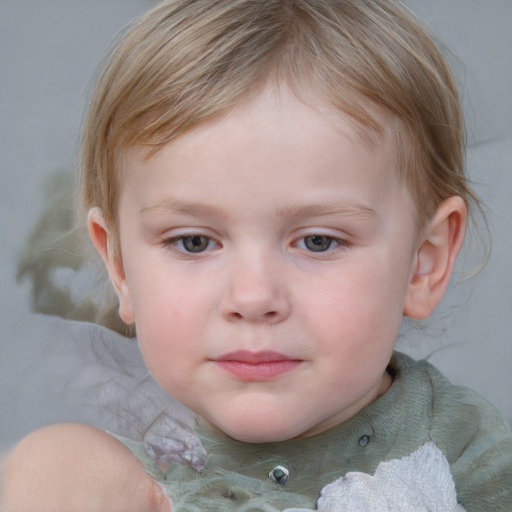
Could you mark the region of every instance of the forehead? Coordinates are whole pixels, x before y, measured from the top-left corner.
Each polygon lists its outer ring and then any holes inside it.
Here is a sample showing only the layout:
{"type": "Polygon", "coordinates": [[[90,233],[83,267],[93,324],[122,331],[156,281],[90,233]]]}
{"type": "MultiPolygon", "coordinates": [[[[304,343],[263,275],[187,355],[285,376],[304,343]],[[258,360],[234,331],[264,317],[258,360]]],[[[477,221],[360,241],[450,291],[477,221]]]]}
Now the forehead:
{"type": "Polygon", "coordinates": [[[314,137],[326,140],[334,139],[341,136],[350,140],[354,146],[359,146],[369,152],[384,151],[388,154],[396,153],[396,142],[393,136],[397,122],[393,116],[369,102],[354,98],[353,103],[358,103],[360,109],[365,111],[366,122],[346,113],[324,99],[315,91],[303,87],[290,89],[287,85],[270,81],[264,88],[249,95],[242,103],[235,106],[227,112],[202,122],[163,145],[136,145],[124,151],[123,169],[129,159],[149,161],[158,153],[181,153],[184,157],[188,151],[196,155],[213,151],[216,137],[221,131],[228,134],[233,150],[249,134],[255,144],[258,138],[266,137],[272,141],[279,134],[281,140],[291,146],[298,146],[314,137]]]}
{"type": "Polygon", "coordinates": [[[369,210],[384,199],[392,196],[400,189],[395,170],[394,146],[387,130],[370,135],[352,118],[334,111],[325,104],[307,105],[288,91],[268,89],[221,118],[201,125],[170,143],[156,153],[149,156],[143,148],[135,148],[127,152],[124,157],[121,199],[129,195],[129,204],[137,204],[140,212],[157,211],[162,205],[187,204],[190,211],[197,211],[198,203],[223,203],[244,208],[239,197],[248,196],[246,205],[254,203],[252,213],[263,210],[263,204],[273,202],[273,215],[282,204],[287,212],[286,204],[299,201],[311,205],[320,202],[331,205],[337,202],[356,204],[369,210]]]}

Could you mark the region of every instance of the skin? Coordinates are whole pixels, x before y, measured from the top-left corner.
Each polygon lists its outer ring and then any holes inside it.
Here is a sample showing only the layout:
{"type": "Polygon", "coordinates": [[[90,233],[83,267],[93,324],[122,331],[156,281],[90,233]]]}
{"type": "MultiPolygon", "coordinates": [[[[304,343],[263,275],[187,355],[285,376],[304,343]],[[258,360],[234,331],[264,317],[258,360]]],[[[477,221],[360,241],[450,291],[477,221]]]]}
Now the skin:
{"type": "MultiPolygon", "coordinates": [[[[414,284],[436,269],[437,252],[431,225],[423,232],[417,232],[415,208],[405,187],[396,180],[394,145],[390,133],[370,145],[353,120],[341,114],[331,115],[325,105],[307,106],[285,89],[271,87],[230,114],[185,134],[150,158],[140,148],[129,151],[124,160],[118,222],[122,260],[117,260],[110,249],[110,234],[97,208],[90,213],[90,232],[106,262],[120,300],[120,312],[125,322],[135,322],[142,354],[153,376],[163,388],[230,437],[247,442],[277,441],[316,434],[349,419],[383,393],[391,383],[386,370],[404,313],[425,317],[434,301],[426,307],[414,284]],[[270,379],[247,379],[230,373],[217,360],[239,350],[253,354],[273,350],[292,362],[290,370],[270,379]]],[[[462,236],[465,211],[461,200],[453,203],[439,220],[458,232],[462,236]]]]}
{"type": "Polygon", "coordinates": [[[43,428],[29,435],[18,444],[3,464],[2,473],[2,491],[0,497],[0,510],[8,512],[149,512],[171,512],[171,504],[160,486],[146,474],[143,467],[121,443],[107,433],[85,425],[73,424],[61,424],[43,428]]]}
{"type": "MultiPolygon", "coordinates": [[[[124,155],[118,217],[119,234],[110,229],[98,207],[89,212],[89,230],[94,243],[105,262],[119,298],[121,316],[127,323],[136,322],[141,351],[150,370],[161,386],[225,434],[246,442],[275,441],[316,434],[347,420],[387,390],[392,382],[386,371],[403,315],[426,319],[441,300],[450,279],[453,265],[463,240],[467,217],[465,203],[458,197],[447,198],[420,231],[417,227],[415,209],[404,186],[396,181],[393,139],[389,132],[370,145],[353,121],[319,103],[308,107],[284,89],[269,88],[223,118],[198,127],[148,158],[141,148],[133,148],[124,155]],[[275,372],[275,362],[260,365],[234,362],[241,376],[226,369],[226,354],[243,350],[254,358],[269,350],[283,355],[285,371],[275,372]],[[119,235],[121,259],[114,248],[119,235]]],[[[3,467],[1,506],[10,512],[40,511],[169,512],[171,505],[135,458],[116,439],[96,429],[79,425],[58,425],[31,434],[12,452],[3,467]]]]}

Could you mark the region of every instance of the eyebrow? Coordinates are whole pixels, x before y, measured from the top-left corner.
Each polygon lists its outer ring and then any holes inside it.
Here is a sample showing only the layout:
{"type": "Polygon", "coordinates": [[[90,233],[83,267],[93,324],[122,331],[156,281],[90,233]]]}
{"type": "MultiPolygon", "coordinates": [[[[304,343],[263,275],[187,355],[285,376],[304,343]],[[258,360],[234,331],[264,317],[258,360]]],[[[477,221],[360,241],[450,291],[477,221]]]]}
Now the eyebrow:
{"type": "Polygon", "coordinates": [[[354,216],[369,218],[377,216],[375,210],[364,205],[350,201],[330,201],[314,204],[308,204],[304,205],[298,204],[282,207],[277,210],[277,215],[281,217],[318,217],[335,215],[354,216]]]}
{"type": "MultiPolygon", "coordinates": [[[[377,216],[375,210],[364,205],[350,201],[327,201],[322,203],[310,204],[295,204],[279,207],[276,212],[276,216],[282,218],[295,218],[318,217],[336,215],[353,216],[370,219],[377,216]]],[[[228,216],[222,207],[215,205],[210,205],[199,203],[185,202],[173,197],[169,197],[160,201],[153,205],[143,207],[140,211],[140,216],[162,213],[169,213],[193,216],[204,216],[222,218],[226,219],[228,216]]]]}
{"type": "Polygon", "coordinates": [[[228,218],[222,208],[214,205],[207,205],[199,203],[194,203],[184,202],[172,197],[168,197],[160,201],[153,205],[143,207],[140,211],[140,216],[156,213],[170,213],[194,216],[214,216],[224,218],[228,218]]]}

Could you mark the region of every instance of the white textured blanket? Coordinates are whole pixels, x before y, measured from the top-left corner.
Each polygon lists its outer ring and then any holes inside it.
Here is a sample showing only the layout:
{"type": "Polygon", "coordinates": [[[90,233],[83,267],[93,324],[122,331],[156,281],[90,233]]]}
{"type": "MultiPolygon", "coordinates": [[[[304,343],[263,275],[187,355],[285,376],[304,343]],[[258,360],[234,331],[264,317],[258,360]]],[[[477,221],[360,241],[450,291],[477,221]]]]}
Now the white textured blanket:
{"type": "MultiPolygon", "coordinates": [[[[381,463],[373,476],[364,473],[352,472],[325,487],[318,502],[318,512],[464,512],[464,508],[457,503],[455,488],[448,462],[435,443],[428,442],[411,455],[403,458],[381,463]]],[[[300,509],[292,508],[282,512],[314,512],[309,509],[300,509]]]]}

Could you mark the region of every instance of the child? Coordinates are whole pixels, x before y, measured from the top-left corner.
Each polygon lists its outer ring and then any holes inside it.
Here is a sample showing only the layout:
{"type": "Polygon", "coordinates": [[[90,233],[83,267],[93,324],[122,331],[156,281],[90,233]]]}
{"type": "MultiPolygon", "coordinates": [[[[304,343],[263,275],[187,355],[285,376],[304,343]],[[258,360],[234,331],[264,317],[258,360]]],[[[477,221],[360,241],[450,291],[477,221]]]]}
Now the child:
{"type": "Polygon", "coordinates": [[[512,509],[512,434],[496,410],[476,393],[450,384],[427,362],[415,362],[393,350],[403,316],[426,319],[444,296],[464,235],[469,207],[479,206],[463,172],[463,122],[453,78],[438,50],[412,17],[389,0],[165,0],[138,21],[118,43],[99,80],[84,127],[80,186],[91,239],[105,262],[118,297],[120,318],[135,325],[140,348],[149,369],[161,386],[202,418],[197,430],[207,457],[192,443],[192,453],[175,452],[163,441],[146,446],[81,425],[56,425],[30,435],[13,452],[5,465],[3,505],[7,511],[28,510],[171,510],[190,510],[385,510],[452,510],[503,511],[512,509]],[[180,456],[189,466],[167,462],[180,456]]]}

